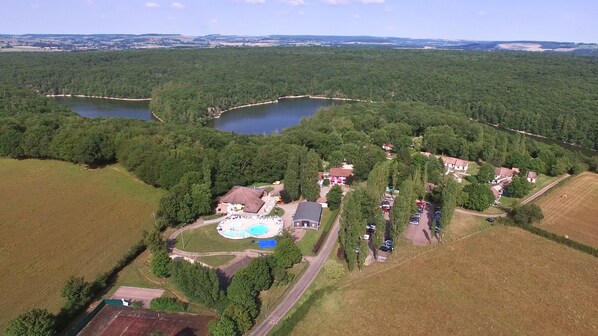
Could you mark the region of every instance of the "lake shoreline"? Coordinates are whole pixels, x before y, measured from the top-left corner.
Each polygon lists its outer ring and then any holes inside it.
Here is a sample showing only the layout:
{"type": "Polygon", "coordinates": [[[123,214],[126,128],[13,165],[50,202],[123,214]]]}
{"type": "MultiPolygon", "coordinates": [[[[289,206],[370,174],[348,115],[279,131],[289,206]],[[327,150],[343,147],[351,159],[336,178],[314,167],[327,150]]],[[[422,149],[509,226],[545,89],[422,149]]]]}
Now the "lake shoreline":
{"type": "Polygon", "coordinates": [[[230,111],[249,107],[258,106],[262,105],[275,104],[279,102],[279,100],[290,99],[300,99],[304,98],[325,100],[342,101],[365,102],[369,102],[365,100],[346,98],[333,98],[324,96],[304,95],[289,95],[287,96],[282,96],[274,100],[265,101],[261,102],[236,106],[220,111],[218,115],[213,117],[215,119],[219,118],[221,114],[230,111]]]}
{"type": "Polygon", "coordinates": [[[103,99],[112,100],[123,101],[151,101],[151,98],[123,98],[115,97],[93,96],[82,95],[62,94],[48,94],[50,95],[46,95],[46,97],[51,98],[61,97],[74,98],[82,98],[103,99]]]}

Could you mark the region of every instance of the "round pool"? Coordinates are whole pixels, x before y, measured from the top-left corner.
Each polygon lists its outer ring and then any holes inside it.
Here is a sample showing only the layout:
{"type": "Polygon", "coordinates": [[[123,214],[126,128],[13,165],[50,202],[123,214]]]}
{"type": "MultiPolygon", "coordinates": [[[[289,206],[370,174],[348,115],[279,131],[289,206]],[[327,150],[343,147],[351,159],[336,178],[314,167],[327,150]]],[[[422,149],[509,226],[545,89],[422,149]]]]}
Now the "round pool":
{"type": "Polygon", "coordinates": [[[220,235],[229,239],[260,238],[270,238],[281,234],[283,230],[283,223],[282,218],[275,216],[261,216],[257,215],[243,216],[235,215],[226,218],[221,221],[217,228],[220,235]]]}

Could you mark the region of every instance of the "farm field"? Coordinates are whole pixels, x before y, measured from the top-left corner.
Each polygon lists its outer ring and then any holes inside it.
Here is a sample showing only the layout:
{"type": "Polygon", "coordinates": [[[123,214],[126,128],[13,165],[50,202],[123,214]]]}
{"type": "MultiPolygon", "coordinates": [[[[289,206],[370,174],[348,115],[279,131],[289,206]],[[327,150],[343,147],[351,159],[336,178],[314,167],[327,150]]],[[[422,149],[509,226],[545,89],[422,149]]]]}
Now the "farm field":
{"type": "Polygon", "coordinates": [[[534,235],[518,228],[498,226],[480,232],[470,237],[429,249],[412,259],[407,258],[385,265],[373,265],[335,285],[336,289],[314,304],[307,315],[293,330],[292,335],[352,335],[358,330],[360,335],[536,335],[589,335],[598,333],[598,292],[594,290],[598,277],[598,259],[534,235]]]}
{"type": "Polygon", "coordinates": [[[545,217],[537,226],[548,231],[561,235],[566,235],[571,239],[598,248],[598,174],[588,173],[584,173],[580,175],[572,178],[548,194],[539,198],[534,202],[541,207],[545,217]]]}
{"type": "Polygon", "coordinates": [[[0,279],[0,330],[4,330],[6,322],[22,312],[34,307],[44,308],[56,313],[63,304],[60,292],[67,278],[72,275],[83,276],[88,280],[93,280],[99,273],[109,270],[142,236],[142,231],[153,226],[152,212],[156,210],[163,191],[141,183],[119,165],[115,165],[95,170],[87,170],[79,166],[64,162],[54,161],[0,159],[0,213],[0,271],[3,275],[0,279]]]}

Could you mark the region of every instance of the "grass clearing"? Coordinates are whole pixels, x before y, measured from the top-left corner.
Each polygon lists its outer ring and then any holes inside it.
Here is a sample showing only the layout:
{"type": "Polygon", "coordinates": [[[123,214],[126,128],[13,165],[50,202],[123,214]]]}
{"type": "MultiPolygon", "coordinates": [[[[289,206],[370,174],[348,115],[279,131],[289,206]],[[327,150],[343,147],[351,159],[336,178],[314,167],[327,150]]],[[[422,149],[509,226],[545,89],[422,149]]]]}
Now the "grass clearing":
{"type": "MultiPolygon", "coordinates": [[[[217,224],[213,224],[189,231],[186,231],[177,237],[176,248],[186,251],[204,253],[202,252],[207,252],[242,251],[248,249],[258,249],[258,243],[259,239],[254,238],[240,239],[230,239],[222,237],[217,231],[217,224]]],[[[272,248],[263,250],[273,250],[272,248]]]]}
{"type": "Polygon", "coordinates": [[[396,334],[401,335],[476,335],[487,333],[499,335],[570,335],[595,334],[598,329],[598,292],[594,290],[598,277],[598,260],[594,257],[534,235],[519,228],[498,226],[452,243],[426,249],[413,259],[405,258],[385,264],[376,264],[361,272],[354,272],[330,294],[326,295],[311,308],[305,319],[298,324],[290,335],[353,335],[358,329],[360,335],[396,334]]]}
{"type": "Polygon", "coordinates": [[[303,255],[310,256],[314,256],[313,249],[315,245],[320,238],[320,236],[329,230],[339,210],[331,210],[327,208],[322,209],[321,226],[319,230],[317,231],[309,229],[305,229],[305,233],[303,237],[297,242],[297,245],[300,249],[303,255]]]}
{"type": "Polygon", "coordinates": [[[199,257],[198,260],[204,263],[213,267],[216,267],[224,265],[233,260],[236,257],[233,255],[217,255],[215,256],[209,256],[199,257]]]}
{"type": "Polygon", "coordinates": [[[208,315],[212,316],[216,314],[210,309],[198,304],[189,302],[185,295],[181,292],[167,279],[158,278],[151,273],[151,252],[145,251],[130,264],[118,273],[116,281],[105,297],[111,297],[118,288],[122,286],[140,287],[144,288],[161,289],[165,290],[164,296],[173,297],[181,301],[189,303],[188,312],[196,314],[208,315]]]}
{"type": "Polygon", "coordinates": [[[545,218],[541,222],[537,224],[538,227],[553,233],[561,235],[567,235],[569,238],[593,247],[598,248],[598,209],[598,174],[589,173],[585,173],[571,178],[561,186],[547,194],[542,196],[535,201],[542,209],[545,218]]]}
{"type": "Polygon", "coordinates": [[[142,230],[151,228],[155,222],[151,213],[156,211],[158,203],[163,191],[141,183],[121,167],[116,165],[94,170],[88,170],[73,164],[55,161],[0,159],[0,191],[0,269],[4,273],[0,280],[0,296],[2,300],[0,307],[0,331],[4,328],[5,323],[17,315],[34,307],[47,309],[56,314],[63,303],[60,292],[67,278],[72,275],[80,276],[92,281],[98,274],[109,270],[142,236],[142,230]]]}

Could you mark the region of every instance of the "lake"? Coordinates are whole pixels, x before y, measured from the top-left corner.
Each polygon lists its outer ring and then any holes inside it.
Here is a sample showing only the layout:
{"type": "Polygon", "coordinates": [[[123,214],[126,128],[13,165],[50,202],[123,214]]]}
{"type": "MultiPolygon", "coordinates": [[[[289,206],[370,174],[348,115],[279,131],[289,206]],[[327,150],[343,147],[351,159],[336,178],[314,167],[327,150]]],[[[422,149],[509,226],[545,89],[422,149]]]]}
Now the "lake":
{"type": "Polygon", "coordinates": [[[298,124],[302,118],[312,116],[318,109],[330,106],[340,102],[324,99],[296,98],[290,99],[279,99],[278,103],[259,105],[241,108],[229,111],[224,113],[218,118],[210,121],[208,125],[223,131],[229,131],[244,134],[270,134],[298,124]]]}
{"type": "MultiPolygon", "coordinates": [[[[279,103],[251,106],[232,110],[224,113],[218,118],[210,121],[208,126],[216,128],[220,130],[234,132],[242,134],[270,134],[298,124],[302,118],[313,115],[318,109],[341,103],[333,100],[304,98],[294,98],[292,99],[279,99],[279,103]]],[[[112,117],[149,120],[153,120],[149,107],[149,101],[127,101],[91,98],[64,97],[53,98],[56,102],[67,106],[80,115],[89,118],[112,117]]]]}
{"type": "Polygon", "coordinates": [[[58,103],[67,106],[79,115],[90,118],[111,117],[134,119],[140,119],[149,121],[153,120],[149,107],[149,101],[126,101],[106,99],[70,97],[56,97],[52,99],[58,103]]]}

